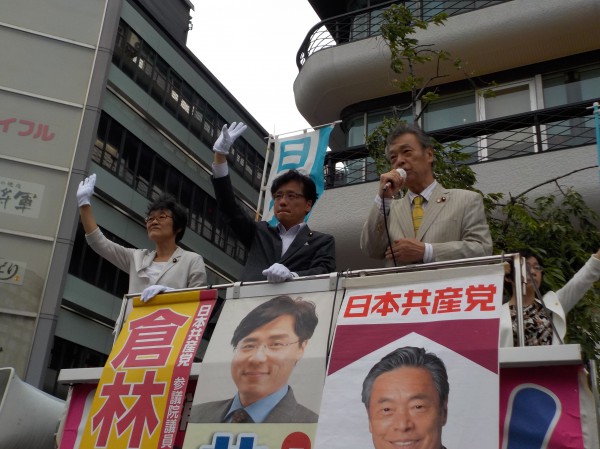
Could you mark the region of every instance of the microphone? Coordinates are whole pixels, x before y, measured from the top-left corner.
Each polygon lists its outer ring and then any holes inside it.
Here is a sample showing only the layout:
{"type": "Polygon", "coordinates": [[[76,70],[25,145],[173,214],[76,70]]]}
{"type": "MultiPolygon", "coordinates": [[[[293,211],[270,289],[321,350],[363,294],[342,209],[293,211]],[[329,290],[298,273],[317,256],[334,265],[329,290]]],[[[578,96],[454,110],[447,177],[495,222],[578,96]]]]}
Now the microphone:
{"type": "MultiPolygon", "coordinates": [[[[400,176],[401,178],[405,179],[407,175],[406,171],[402,168],[397,168],[396,171],[400,176]]],[[[383,191],[385,192],[392,184],[391,182],[387,182],[384,186],[383,191]]]]}

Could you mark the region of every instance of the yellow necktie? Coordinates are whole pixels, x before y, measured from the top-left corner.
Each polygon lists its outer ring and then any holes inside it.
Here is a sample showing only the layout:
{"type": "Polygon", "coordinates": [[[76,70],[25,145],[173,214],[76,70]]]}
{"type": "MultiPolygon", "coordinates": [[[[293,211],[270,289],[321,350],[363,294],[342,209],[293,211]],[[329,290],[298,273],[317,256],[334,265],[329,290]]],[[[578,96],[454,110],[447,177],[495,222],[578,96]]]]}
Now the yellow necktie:
{"type": "Polygon", "coordinates": [[[415,235],[416,236],[420,227],[424,214],[424,210],[422,206],[424,199],[422,196],[416,196],[413,201],[412,216],[413,220],[413,224],[415,235]]]}

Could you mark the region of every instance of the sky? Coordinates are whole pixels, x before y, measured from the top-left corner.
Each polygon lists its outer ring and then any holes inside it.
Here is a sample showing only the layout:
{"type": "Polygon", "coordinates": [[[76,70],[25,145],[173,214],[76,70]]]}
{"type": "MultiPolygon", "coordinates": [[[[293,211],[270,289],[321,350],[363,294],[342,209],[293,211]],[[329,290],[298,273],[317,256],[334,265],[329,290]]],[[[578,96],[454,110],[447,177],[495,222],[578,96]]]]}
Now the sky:
{"type": "Polygon", "coordinates": [[[296,108],[293,91],[293,83],[298,73],[295,60],[297,51],[311,27],[320,21],[307,0],[192,0],[195,10],[191,12],[193,28],[188,34],[187,45],[198,58],[266,130],[273,135],[305,129],[309,125],[296,108]]]}

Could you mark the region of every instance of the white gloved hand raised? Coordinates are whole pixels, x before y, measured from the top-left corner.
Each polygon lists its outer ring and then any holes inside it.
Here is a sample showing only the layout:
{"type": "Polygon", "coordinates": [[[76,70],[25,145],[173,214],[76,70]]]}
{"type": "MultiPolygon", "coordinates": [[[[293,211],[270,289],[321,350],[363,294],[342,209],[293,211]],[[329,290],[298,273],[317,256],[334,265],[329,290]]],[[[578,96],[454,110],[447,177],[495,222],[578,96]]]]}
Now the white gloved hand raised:
{"type": "Polygon", "coordinates": [[[96,174],[92,174],[80,182],[79,185],[76,196],[77,197],[78,207],[81,207],[86,205],[90,205],[90,201],[93,194],[96,180],[96,174]]]}
{"type": "Polygon", "coordinates": [[[287,267],[283,265],[278,263],[274,263],[271,267],[262,271],[262,274],[267,277],[268,282],[275,282],[273,283],[283,282],[294,277],[293,275],[287,267]]]}
{"type": "Polygon", "coordinates": [[[89,205],[91,200],[94,193],[94,187],[96,184],[96,174],[94,173],[83,180],[79,183],[79,187],[77,187],[77,205],[80,207],[89,205]]]}
{"type": "Polygon", "coordinates": [[[152,285],[147,287],[142,291],[141,298],[142,302],[147,302],[158,294],[167,291],[171,291],[175,289],[167,286],[156,284],[158,285],[152,285]]]}
{"type": "Polygon", "coordinates": [[[233,121],[229,127],[229,129],[227,124],[223,125],[222,131],[215,143],[213,147],[213,151],[224,155],[228,155],[230,149],[235,140],[247,129],[247,125],[242,122],[237,123],[233,121]]]}

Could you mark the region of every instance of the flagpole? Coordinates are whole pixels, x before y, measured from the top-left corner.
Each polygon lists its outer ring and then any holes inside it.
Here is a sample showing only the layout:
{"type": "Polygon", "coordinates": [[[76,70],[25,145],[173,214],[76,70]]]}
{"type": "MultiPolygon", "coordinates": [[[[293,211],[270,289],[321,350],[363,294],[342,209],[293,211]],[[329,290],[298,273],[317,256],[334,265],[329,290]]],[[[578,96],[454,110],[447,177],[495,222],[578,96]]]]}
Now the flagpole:
{"type": "MultiPolygon", "coordinates": [[[[277,138],[277,137],[286,135],[291,134],[299,133],[301,132],[306,133],[308,130],[308,128],[303,128],[305,129],[301,129],[284,133],[279,134],[274,136],[273,134],[263,138],[266,139],[277,138]]],[[[336,121],[312,127],[310,127],[314,130],[328,126],[333,125],[335,125],[342,122],[342,120],[336,120],[336,121]]]]}
{"type": "MultiPolygon", "coordinates": [[[[593,110],[595,118],[595,123],[596,139],[597,143],[598,161],[600,167],[600,124],[599,115],[600,111],[599,110],[599,103],[594,101],[593,106],[593,110]]],[[[599,170],[599,178],[600,176],[600,168],[599,170]]]]}
{"type": "Polygon", "coordinates": [[[261,214],[260,213],[263,199],[264,200],[266,188],[266,184],[268,181],[266,174],[269,161],[269,153],[271,150],[271,145],[274,141],[274,137],[270,134],[268,137],[266,153],[265,154],[265,163],[263,168],[263,172],[261,182],[261,184],[255,217],[256,222],[260,221],[261,214]]]}

